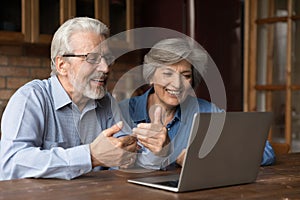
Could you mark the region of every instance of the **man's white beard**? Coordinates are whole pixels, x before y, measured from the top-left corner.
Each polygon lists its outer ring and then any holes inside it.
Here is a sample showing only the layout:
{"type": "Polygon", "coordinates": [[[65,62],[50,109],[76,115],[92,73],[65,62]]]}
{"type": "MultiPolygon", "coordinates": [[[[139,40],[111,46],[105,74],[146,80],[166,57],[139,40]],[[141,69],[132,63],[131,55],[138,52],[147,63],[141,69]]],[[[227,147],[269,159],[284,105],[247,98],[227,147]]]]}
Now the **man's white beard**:
{"type": "Polygon", "coordinates": [[[101,85],[101,87],[94,90],[94,91],[91,89],[89,83],[87,86],[86,84],[86,89],[84,89],[83,94],[85,96],[92,99],[100,99],[104,97],[107,92],[107,90],[105,86],[103,88],[101,85]]]}
{"type": "MultiPolygon", "coordinates": [[[[107,89],[106,86],[96,87],[98,88],[92,89],[89,83],[87,81],[85,85],[80,84],[79,81],[76,81],[76,77],[74,76],[73,76],[69,78],[69,80],[73,87],[75,91],[76,91],[83,94],[82,95],[91,99],[99,99],[103,98],[106,94],[107,93],[107,89]]],[[[87,79],[90,80],[92,79],[87,79]]]]}

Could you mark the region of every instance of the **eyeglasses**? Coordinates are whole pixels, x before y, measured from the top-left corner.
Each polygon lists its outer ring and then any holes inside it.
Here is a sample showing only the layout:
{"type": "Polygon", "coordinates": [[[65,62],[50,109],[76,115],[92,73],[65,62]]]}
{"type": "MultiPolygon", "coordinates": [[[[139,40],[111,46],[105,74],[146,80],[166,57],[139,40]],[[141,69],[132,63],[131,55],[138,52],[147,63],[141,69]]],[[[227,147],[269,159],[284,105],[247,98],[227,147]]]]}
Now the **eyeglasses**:
{"type": "Polygon", "coordinates": [[[112,55],[108,54],[106,55],[102,55],[98,53],[86,53],[88,54],[83,55],[85,54],[78,55],[74,54],[65,54],[61,56],[64,57],[85,57],[85,61],[91,64],[99,64],[101,62],[102,58],[104,58],[108,65],[109,64],[113,64],[113,63],[115,59],[112,55]]]}

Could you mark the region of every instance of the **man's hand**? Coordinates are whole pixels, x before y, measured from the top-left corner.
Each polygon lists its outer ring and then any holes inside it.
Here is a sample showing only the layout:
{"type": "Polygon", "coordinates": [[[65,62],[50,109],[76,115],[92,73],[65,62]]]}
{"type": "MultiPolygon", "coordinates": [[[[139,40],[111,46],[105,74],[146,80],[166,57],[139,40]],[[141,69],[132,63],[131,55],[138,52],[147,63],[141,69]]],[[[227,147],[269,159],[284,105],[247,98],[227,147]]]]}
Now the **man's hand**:
{"type": "Polygon", "coordinates": [[[135,137],[131,136],[125,136],[118,138],[113,137],[114,134],[120,131],[123,125],[123,122],[119,122],[112,127],[105,130],[90,144],[90,148],[92,163],[92,167],[99,166],[105,166],[109,167],[125,165],[130,165],[135,162],[137,146],[137,141],[135,137]]]}
{"type": "Polygon", "coordinates": [[[162,108],[159,106],[155,108],[154,113],[154,119],[152,123],[142,123],[138,124],[136,128],[133,129],[133,135],[136,135],[139,142],[155,154],[161,156],[167,156],[167,155],[169,151],[168,144],[170,143],[170,139],[169,139],[166,127],[163,126],[162,119],[162,108]]]}

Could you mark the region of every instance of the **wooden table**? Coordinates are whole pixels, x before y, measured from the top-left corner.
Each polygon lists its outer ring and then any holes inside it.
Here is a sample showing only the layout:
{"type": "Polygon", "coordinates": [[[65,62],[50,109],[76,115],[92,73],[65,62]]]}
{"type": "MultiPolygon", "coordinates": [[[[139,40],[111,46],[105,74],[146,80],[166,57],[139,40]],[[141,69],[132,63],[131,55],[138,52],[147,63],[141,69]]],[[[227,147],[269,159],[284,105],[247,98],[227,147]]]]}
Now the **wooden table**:
{"type": "MultiPolygon", "coordinates": [[[[109,171],[93,172],[70,181],[53,179],[27,179],[7,181],[0,181],[0,199],[11,200],[9,199],[18,200],[36,199],[41,200],[46,199],[57,200],[61,199],[68,200],[110,200],[124,200],[129,199],[133,200],[137,199],[141,200],[194,199],[232,200],[236,199],[292,200],[300,199],[300,153],[294,153],[279,157],[275,166],[261,167],[256,183],[219,188],[209,189],[191,192],[181,193],[174,193],[128,183],[125,181],[129,178],[145,176],[145,174],[133,173],[127,173],[120,171],[109,171]]],[[[146,173],[149,175],[164,173],[173,173],[171,172],[160,172],[146,173]]]]}

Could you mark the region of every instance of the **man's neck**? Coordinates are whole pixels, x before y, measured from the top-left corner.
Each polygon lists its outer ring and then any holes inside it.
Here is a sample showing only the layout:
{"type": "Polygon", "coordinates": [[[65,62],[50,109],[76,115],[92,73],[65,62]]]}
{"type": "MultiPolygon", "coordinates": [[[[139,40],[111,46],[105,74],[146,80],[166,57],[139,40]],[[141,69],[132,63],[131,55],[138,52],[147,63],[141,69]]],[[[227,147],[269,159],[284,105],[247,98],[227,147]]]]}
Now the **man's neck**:
{"type": "Polygon", "coordinates": [[[63,87],[74,104],[76,104],[81,113],[82,109],[83,110],[87,103],[90,99],[90,98],[84,96],[82,93],[78,92],[75,91],[74,88],[69,81],[65,79],[65,77],[58,76],[58,79],[63,87]]]}

